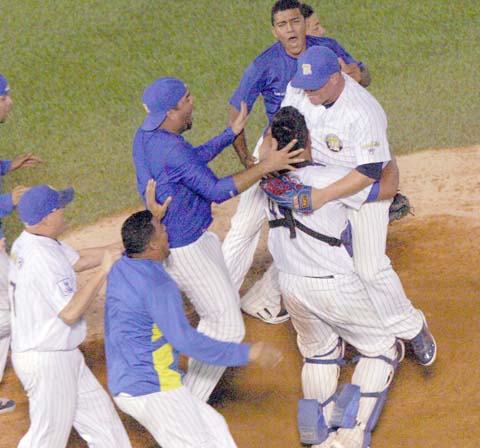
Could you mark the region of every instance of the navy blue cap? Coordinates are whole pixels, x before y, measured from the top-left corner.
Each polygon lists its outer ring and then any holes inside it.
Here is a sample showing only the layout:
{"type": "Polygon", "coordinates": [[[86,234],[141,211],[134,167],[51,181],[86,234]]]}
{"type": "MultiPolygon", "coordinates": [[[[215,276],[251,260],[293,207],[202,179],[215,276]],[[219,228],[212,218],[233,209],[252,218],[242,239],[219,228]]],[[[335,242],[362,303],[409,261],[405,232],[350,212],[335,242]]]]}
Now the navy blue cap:
{"type": "Polygon", "coordinates": [[[66,207],[74,198],[74,188],[70,188],[58,191],[53,189],[47,185],[40,185],[32,188],[23,194],[17,206],[17,212],[22,222],[27,225],[34,225],[38,223],[44,218],[57,209],[66,207]]]}
{"type": "Polygon", "coordinates": [[[297,63],[297,70],[291,82],[292,87],[307,90],[317,90],[324,86],[329,80],[331,75],[340,71],[340,65],[336,54],[328,48],[323,46],[312,46],[299,56],[297,63]]]}
{"type": "Polygon", "coordinates": [[[142,124],[141,128],[146,131],[151,131],[157,128],[165,120],[167,112],[171,109],[175,107],[187,91],[186,85],[179,79],[171,77],[164,77],[155,81],[146,88],[142,97],[142,102],[144,107],[147,112],[147,116],[142,124]]]}
{"type": "Polygon", "coordinates": [[[10,89],[8,83],[6,79],[3,75],[0,74],[0,96],[3,96],[9,93],[10,89]]]}

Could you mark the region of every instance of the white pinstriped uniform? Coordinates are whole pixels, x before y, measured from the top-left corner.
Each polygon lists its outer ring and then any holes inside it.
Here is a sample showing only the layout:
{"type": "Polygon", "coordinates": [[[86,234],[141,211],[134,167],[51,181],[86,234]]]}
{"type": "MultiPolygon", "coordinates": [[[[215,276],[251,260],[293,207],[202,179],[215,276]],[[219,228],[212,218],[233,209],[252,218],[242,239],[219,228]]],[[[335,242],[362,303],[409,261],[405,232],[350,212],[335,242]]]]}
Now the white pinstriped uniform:
{"type": "Polygon", "coordinates": [[[9,294],[11,309],[12,339],[12,359],[15,371],[29,396],[30,428],[18,445],[22,448],[47,448],[65,447],[73,425],[91,447],[131,447],[129,439],[109,397],[87,366],[78,347],[86,335],[86,323],[82,317],[70,327],[58,315],[76,293],[76,281],[73,267],[79,256],[72,248],[51,238],[31,234],[24,231],[12,245],[9,279],[9,294]]]}
{"type": "Polygon", "coordinates": [[[192,394],[186,386],[175,389],[134,397],[124,394],[117,395],[114,400],[120,409],[134,418],[149,431],[152,435],[162,446],[172,448],[235,448],[236,446],[224,419],[216,410],[199,398],[192,394]]]}
{"type": "MultiPolygon", "coordinates": [[[[312,105],[303,90],[294,88],[289,84],[282,106],[290,105],[295,107],[304,115],[312,141],[312,156],[315,161],[352,168],[364,164],[389,161],[391,157],[387,137],[387,119],[382,107],[372,95],[347,75],[342,74],[345,80],[344,90],[333,106],[326,108],[321,105],[312,105]]],[[[385,252],[387,235],[389,200],[365,204],[357,211],[349,209],[349,219],[352,225],[355,269],[360,276],[383,322],[395,336],[405,339],[411,339],[419,333],[423,324],[423,314],[414,308],[406,296],[400,281],[385,252]]]]}
{"type": "MultiPolygon", "coordinates": [[[[238,289],[234,288],[224,261],[219,238],[215,233],[207,231],[196,241],[188,245],[171,249],[170,254],[165,263],[165,267],[180,288],[188,297],[198,314],[200,318],[197,330],[210,337],[224,341],[239,342],[244,338],[245,328],[239,305],[239,298],[238,289]]],[[[225,367],[211,365],[189,358],[188,370],[185,376],[184,383],[194,395],[206,402],[225,370],[225,367]]]]}
{"type": "MultiPolygon", "coordinates": [[[[297,341],[301,354],[306,358],[323,357],[330,352],[330,360],[340,356],[340,350],[337,346],[339,336],[357,348],[361,354],[372,357],[383,355],[394,359],[396,355],[395,337],[385,329],[360,278],[354,271],[353,261],[344,247],[333,247],[308,235],[297,228],[296,238],[291,239],[289,230],[284,227],[269,230],[268,245],[279,273],[279,283],[284,300],[297,334],[297,341]],[[335,278],[320,278],[331,276],[335,278]]],[[[328,236],[339,238],[347,223],[347,206],[356,208],[360,207],[367,197],[370,187],[340,201],[332,201],[310,215],[293,214],[296,219],[311,229],[328,236]]],[[[305,398],[313,398],[323,403],[332,396],[337,386],[339,365],[305,363],[302,372],[302,387],[305,398]]],[[[393,375],[392,367],[377,359],[361,360],[351,381],[360,386],[362,392],[381,391],[387,386],[393,375]]],[[[350,170],[339,167],[311,166],[300,170],[294,174],[302,183],[322,188],[343,177],[350,170]]],[[[362,398],[357,416],[359,421],[368,421],[377,398],[362,398]]],[[[328,423],[333,407],[333,402],[325,407],[324,414],[328,423]]],[[[270,219],[275,219],[274,214],[269,210],[270,219]]]]}
{"type": "Polygon", "coordinates": [[[0,382],[2,380],[8,355],[10,343],[10,315],[8,295],[8,277],[9,261],[8,256],[3,249],[0,253],[0,382]]]}

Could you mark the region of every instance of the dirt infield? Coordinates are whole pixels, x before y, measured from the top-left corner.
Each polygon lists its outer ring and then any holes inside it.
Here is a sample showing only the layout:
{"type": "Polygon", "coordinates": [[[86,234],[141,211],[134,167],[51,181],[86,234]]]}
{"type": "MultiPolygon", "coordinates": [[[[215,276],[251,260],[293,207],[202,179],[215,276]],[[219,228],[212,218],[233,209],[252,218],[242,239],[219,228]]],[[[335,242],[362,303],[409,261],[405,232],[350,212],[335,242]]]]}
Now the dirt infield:
{"type": "MultiPolygon", "coordinates": [[[[472,448],[480,446],[480,351],[478,342],[480,305],[480,264],[477,259],[480,245],[480,146],[460,149],[427,151],[399,158],[401,173],[401,190],[411,199],[416,214],[390,226],[388,252],[409,296],[426,315],[439,347],[438,360],[431,369],[419,367],[409,352],[396,376],[383,413],[372,440],[372,448],[472,448]]],[[[219,401],[215,406],[225,417],[240,448],[288,448],[300,446],[296,429],[296,401],[301,397],[300,378],[301,359],[297,351],[294,332],[290,323],[271,327],[245,315],[247,330],[246,341],[269,340],[284,351],[285,359],[275,371],[262,371],[252,367],[229,369],[217,391],[219,401]]],[[[0,388],[0,395],[15,399],[18,405],[15,412],[0,416],[0,448],[14,447],[28,428],[28,401],[10,365],[0,388]]],[[[82,347],[88,363],[98,378],[105,384],[105,369],[103,355],[103,297],[99,297],[95,305],[88,313],[89,335],[82,347]]],[[[66,240],[77,248],[118,240],[120,224],[128,212],[68,235],[66,240]]],[[[237,203],[235,199],[214,208],[215,221],[213,228],[223,239],[237,203]]],[[[152,448],[157,446],[151,437],[129,417],[122,415],[134,447],[152,448]]],[[[264,271],[270,259],[263,237],[257,252],[254,266],[244,286],[244,291],[264,271]]],[[[73,431],[68,447],[83,447],[87,445],[73,431]]],[[[348,378],[352,371],[349,365],[342,373],[342,378],[348,378]]],[[[78,280],[81,286],[88,277],[84,275],[78,280]]]]}

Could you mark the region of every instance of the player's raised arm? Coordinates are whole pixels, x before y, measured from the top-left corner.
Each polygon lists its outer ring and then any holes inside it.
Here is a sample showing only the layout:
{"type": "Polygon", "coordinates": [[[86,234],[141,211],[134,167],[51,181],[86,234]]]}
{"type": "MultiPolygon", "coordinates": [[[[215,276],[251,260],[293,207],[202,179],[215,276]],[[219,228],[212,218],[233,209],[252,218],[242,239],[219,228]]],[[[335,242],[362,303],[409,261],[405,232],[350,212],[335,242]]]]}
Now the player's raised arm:
{"type": "MultiPolygon", "coordinates": [[[[247,168],[251,167],[255,162],[255,158],[249,152],[247,143],[246,138],[244,125],[242,129],[238,134],[236,138],[233,143],[233,146],[239,158],[241,163],[247,168]]],[[[232,126],[232,130],[235,122],[238,121],[241,116],[242,112],[237,110],[234,106],[231,106],[229,116],[229,126],[232,126]]]]}

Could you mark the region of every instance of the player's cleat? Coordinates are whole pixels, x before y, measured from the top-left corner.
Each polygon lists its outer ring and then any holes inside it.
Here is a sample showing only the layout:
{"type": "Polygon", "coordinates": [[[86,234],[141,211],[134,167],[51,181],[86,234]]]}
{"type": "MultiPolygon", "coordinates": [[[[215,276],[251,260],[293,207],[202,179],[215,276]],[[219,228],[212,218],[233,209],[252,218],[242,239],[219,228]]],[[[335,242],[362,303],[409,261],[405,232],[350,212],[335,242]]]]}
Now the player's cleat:
{"type": "Polygon", "coordinates": [[[419,334],[412,339],[411,342],[414,353],[421,365],[425,366],[429,366],[433,364],[436,358],[437,348],[435,340],[433,336],[429,330],[426,324],[424,322],[422,329],[419,334]]]}
{"type": "Polygon", "coordinates": [[[11,412],[15,409],[16,405],[15,401],[5,398],[0,398],[0,414],[8,413],[11,412]]]}
{"type": "Polygon", "coordinates": [[[358,422],[355,427],[351,428],[339,428],[332,439],[327,448],[369,448],[371,439],[371,433],[364,430],[364,425],[358,422]]]}
{"type": "Polygon", "coordinates": [[[269,309],[265,308],[257,310],[252,310],[246,307],[242,306],[242,311],[254,317],[259,319],[266,323],[274,325],[275,324],[279,324],[287,321],[290,317],[286,310],[281,310],[277,315],[273,315],[269,309]]]}

